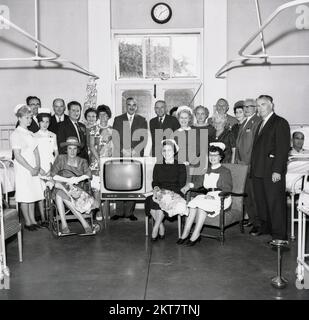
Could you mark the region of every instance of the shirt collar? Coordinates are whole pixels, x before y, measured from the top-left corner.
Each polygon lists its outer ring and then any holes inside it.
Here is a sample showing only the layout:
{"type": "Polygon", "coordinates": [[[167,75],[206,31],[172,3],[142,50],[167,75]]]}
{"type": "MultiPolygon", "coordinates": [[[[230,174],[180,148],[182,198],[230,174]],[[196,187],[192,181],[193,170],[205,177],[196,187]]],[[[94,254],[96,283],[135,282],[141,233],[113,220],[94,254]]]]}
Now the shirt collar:
{"type": "Polygon", "coordinates": [[[263,120],[264,123],[264,127],[266,123],[269,119],[274,113],[273,111],[263,120]]]}
{"type": "Polygon", "coordinates": [[[135,113],[132,115],[131,115],[128,113],[127,112],[127,117],[129,120],[131,116],[132,118],[133,121],[134,119],[135,113]]]}
{"type": "Polygon", "coordinates": [[[163,120],[161,121],[164,122],[166,114],[165,116],[165,114],[161,117],[160,117],[158,115],[158,120],[160,120],[160,118],[163,120]]]}

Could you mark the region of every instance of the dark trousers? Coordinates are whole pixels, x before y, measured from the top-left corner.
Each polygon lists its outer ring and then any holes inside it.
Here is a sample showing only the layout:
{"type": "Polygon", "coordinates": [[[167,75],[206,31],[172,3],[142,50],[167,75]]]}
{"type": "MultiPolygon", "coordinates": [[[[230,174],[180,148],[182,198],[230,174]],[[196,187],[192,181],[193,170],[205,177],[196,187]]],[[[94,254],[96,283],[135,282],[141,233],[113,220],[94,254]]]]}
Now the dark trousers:
{"type": "Polygon", "coordinates": [[[116,209],[117,215],[125,217],[128,217],[134,214],[134,212],[136,201],[128,200],[125,200],[121,201],[116,201],[116,209]]]}
{"type": "Polygon", "coordinates": [[[273,239],[287,240],[287,210],[286,205],[285,182],[285,176],[281,176],[281,180],[279,182],[273,183],[271,177],[267,177],[261,178],[253,177],[253,188],[254,190],[258,216],[260,220],[261,230],[263,232],[271,234],[273,239]]]}
{"type": "Polygon", "coordinates": [[[249,222],[250,222],[256,227],[260,227],[260,220],[258,216],[256,204],[255,199],[255,195],[253,187],[253,183],[252,178],[248,177],[250,176],[248,175],[246,180],[245,187],[245,192],[248,196],[244,198],[244,203],[246,211],[249,217],[249,222]]]}

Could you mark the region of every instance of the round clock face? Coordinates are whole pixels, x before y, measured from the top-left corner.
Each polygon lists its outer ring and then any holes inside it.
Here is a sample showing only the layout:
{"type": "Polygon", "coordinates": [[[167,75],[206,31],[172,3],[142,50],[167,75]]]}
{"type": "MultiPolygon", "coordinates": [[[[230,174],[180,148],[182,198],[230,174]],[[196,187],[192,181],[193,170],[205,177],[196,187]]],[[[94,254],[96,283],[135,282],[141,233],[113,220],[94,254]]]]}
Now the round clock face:
{"type": "Polygon", "coordinates": [[[151,15],[152,17],[155,22],[160,23],[165,23],[169,21],[172,15],[172,11],[170,7],[170,6],[165,3],[158,3],[152,8],[151,15]]]}

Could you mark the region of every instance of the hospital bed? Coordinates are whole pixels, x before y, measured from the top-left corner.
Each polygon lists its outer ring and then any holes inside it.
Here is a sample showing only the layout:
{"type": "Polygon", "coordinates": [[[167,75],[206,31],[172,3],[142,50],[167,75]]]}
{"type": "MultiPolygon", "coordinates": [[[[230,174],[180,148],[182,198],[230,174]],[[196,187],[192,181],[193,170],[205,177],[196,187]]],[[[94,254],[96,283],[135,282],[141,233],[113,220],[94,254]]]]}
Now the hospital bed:
{"type": "MultiPolygon", "coordinates": [[[[302,154],[294,155],[290,156],[287,168],[286,183],[286,190],[289,194],[291,198],[291,234],[290,236],[291,240],[295,240],[295,223],[298,223],[298,216],[295,216],[295,200],[296,196],[300,194],[302,190],[309,189],[308,181],[305,179],[305,175],[309,172],[309,152],[306,154],[302,154]]],[[[291,125],[291,137],[294,132],[299,130],[304,133],[305,138],[303,148],[309,151],[309,125],[291,125]]]]}

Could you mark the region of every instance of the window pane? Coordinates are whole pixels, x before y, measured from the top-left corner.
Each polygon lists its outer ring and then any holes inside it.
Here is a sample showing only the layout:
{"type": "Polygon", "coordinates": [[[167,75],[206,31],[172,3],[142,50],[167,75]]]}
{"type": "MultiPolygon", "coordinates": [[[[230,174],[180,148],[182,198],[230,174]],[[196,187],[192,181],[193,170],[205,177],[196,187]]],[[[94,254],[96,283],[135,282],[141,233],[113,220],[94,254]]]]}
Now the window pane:
{"type": "Polygon", "coordinates": [[[130,97],[132,97],[136,99],[137,103],[137,108],[138,106],[137,113],[139,114],[146,118],[148,121],[150,118],[151,108],[152,104],[152,100],[151,91],[147,90],[127,90],[122,92],[122,112],[125,113],[126,111],[126,99],[130,97]]]}
{"type": "MultiPolygon", "coordinates": [[[[164,99],[166,102],[168,110],[169,110],[173,107],[177,106],[186,105],[188,106],[192,99],[194,95],[194,94],[193,90],[189,89],[170,89],[165,91],[164,95],[164,99]]],[[[194,105],[194,99],[191,104],[191,106],[194,105]]]]}
{"type": "Polygon", "coordinates": [[[195,36],[175,36],[172,41],[172,45],[173,67],[173,77],[188,77],[197,76],[197,50],[198,38],[195,36]]]}
{"type": "Polygon", "coordinates": [[[129,38],[119,38],[119,68],[120,78],[142,78],[143,76],[142,48],[142,38],[133,38],[127,37],[129,38]]]}
{"type": "Polygon", "coordinates": [[[164,73],[165,75],[169,75],[170,71],[169,72],[170,58],[170,37],[150,37],[146,39],[146,76],[151,78],[156,77],[160,77],[160,73],[164,73]]]}

